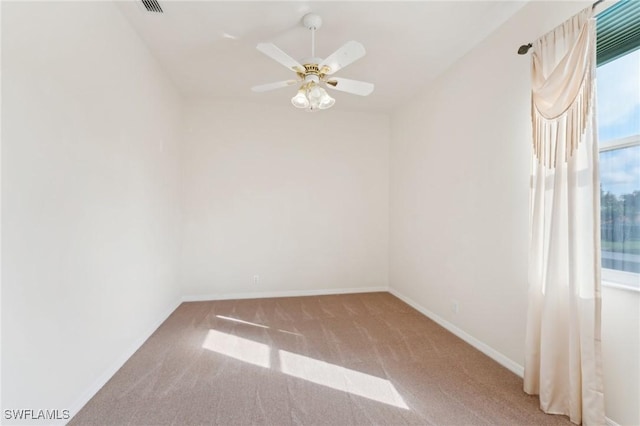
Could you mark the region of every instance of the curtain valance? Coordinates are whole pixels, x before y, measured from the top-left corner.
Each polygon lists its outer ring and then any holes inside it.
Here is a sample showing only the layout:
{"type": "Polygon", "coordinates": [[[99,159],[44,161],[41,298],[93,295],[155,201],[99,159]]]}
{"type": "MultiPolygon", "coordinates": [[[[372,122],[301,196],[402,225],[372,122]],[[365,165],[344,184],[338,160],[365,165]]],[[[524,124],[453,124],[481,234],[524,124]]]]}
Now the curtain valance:
{"type": "Polygon", "coordinates": [[[595,43],[595,22],[592,18],[592,9],[588,8],[535,42],[532,58],[532,102],[533,148],[538,161],[548,167],[555,167],[559,158],[566,162],[573,154],[585,130],[588,115],[593,107],[595,89],[594,85],[595,59],[594,51],[595,43]]]}

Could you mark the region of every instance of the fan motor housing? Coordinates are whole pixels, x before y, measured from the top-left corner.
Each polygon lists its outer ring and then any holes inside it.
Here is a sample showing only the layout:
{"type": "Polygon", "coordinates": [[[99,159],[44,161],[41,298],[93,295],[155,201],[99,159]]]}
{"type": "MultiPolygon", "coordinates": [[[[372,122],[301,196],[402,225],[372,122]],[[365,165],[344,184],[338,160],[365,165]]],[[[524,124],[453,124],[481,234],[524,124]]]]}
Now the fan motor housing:
{"type": "Polygon", "coordinates": [[[319,74],[320,70],[319,69],[319,65],[317,64],[306,64],[302,65],[305,67],[306,74],[319,74]]]}
{"type": "Polygon", "coordinates": [[[307,58],[302,61],[305,71],[304,73],[300,72],[298,74],[299,77],[303,79],[307,76],[311,75],[315,75],[322,79],[330,69],[328,67],[324,67],[320,68],[319,64],[322,62],[322,58],[307,58]]]}

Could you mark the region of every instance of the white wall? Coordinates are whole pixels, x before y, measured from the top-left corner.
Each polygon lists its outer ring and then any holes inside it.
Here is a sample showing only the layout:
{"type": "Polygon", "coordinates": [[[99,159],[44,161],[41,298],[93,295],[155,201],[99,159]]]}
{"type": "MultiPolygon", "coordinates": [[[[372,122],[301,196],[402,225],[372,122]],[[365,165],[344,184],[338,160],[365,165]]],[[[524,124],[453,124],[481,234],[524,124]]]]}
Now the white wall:
{"type": "Polygon", "coordinates": [[[389,120],[387,115],[332,110],[309,114],[285,105],[276,108],[243,103],[193,101],[189,104],[185,113],[186,129],[182,168],[184,231],[181,276],[184,294],[193,298],[224,297],[330,291],[388,286],[388,176],[389,120]],[[253,275],[259,275],[259,283],[253,283],[253,275]]]}
{"type": "Polygon", "coordinates": [[[114,364],[176,304],[180,292],[177,284],[178,210],[178,133],[181,129],[180,98],[147,50],[112,2],[2,2],[2,409],[73,409],[104,373],[113,372],[114,364]]]}
{"type": "MultiPolygon", "coordinates": [[[[390,170],[390,286],[400,294],[498,352],[521,367],[524,362],[524,343],[526,316],[530,135],[529,57],[515,54],[519,45],[535,39],[591,3],[570,2],[532,2],[443,74],[410,104],[393,115],[390,170]],[[451,308],[453,301],[458,301],[459,311],[456,315],[451,308]]],[[[640,424],[637,402],[640,398],[638,375],[638,294],[627,292],[613,296],[613,289],[605,289],[603,319],[604,363],[607,417],[622,424],[640,424]],[[614,313],[623,306],[612,306],[624,298],[625,314],[614,313]]]]}
{"type": "MultiPolygon", "coordinates": [[[[284,107],[193,101],[186,106],[186,128],[181,128],[181,100],[133,31],[110,2],[2,3],[2,408],[72,408],[138,341],[182,294],[198,298],[387,287],[389,279],[392,288],[522,365],[526,305],[527,235],[529,155],[529,58],[515,55],[517,46],[547,31],[582,8],[582,3],[538,2],[529,5],[432,84],[415,102],[392,116],[334,110],[312,115],[284,107]],[[450,308],[454,298],[461,309],[455,316],[450,308]]],[[[639,294],[604,288],[603,337],[607,416],[621,424],[639,424],[639,294]]]]}

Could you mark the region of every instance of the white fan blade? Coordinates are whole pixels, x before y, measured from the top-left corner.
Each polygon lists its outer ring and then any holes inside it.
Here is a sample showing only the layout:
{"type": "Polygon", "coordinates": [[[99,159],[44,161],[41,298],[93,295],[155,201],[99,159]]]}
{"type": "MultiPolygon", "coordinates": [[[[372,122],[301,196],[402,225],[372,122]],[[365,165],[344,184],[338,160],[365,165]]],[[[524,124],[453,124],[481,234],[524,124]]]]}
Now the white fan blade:
{"type": "Polygon", "coordinates": [[[290,86],[295,84],[299,81],[295,80],[288,80],[284,81],[269,83],[252,87],[251,90],[255,92],[263,92],[290,86]]]}
{"type": "Polygon", "coordinates": [[[320,70],[324,67],[329,68],[323,73],[330,75],[345,67],[364,56],[366,53],[364,46],[360,43],[355,41],[349,41],[328,57],[319,65],[320,70]]]}
{"type": "Polygon", "coordinates": [[[291,70],[298,72],[304,73],[305,69],[299,62],[292,58],[272,43],[259,43],[256,48],[263,53],[286,67],[291,70]]]}
{"type": "Polygon", "coordinates": [[[329,87],[336,90],[358,95],[362,96],[366,96],[372,93],[374,89],[374,84],[371,83],[343,78],[339,78],[335,77],[337,78],[332,78],[326,82],[329,87]]]}

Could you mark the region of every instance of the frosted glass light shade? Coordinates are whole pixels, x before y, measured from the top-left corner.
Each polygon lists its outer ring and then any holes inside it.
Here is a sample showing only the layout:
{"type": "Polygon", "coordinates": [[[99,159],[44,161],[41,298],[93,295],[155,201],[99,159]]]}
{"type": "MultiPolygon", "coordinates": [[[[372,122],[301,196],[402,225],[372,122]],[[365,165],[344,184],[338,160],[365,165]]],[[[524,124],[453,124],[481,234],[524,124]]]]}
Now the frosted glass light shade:
{"type": "Polygon", "coordinates": [[[309,101],[310,100],[313,104],[314,102],[315,101],[320,101],[321,99],[326,93],[322,88],[314,84],[308,92],[309,101]]]}
{"type": "Polygon", "coordinates": [[[297,94],[291,99],[292,104],[297,108],[305,108],[309,107],[309,101],[305,95],[303,90],[299,90],[297,94]]]}
{"type": "Polygon", "coordinates": [[[319,110],[320,109],[327,109],[331,107],[335,104],[335,99],[328,95],[325,90],[325,92],[320,101],[318,105],[319,110]]]}

